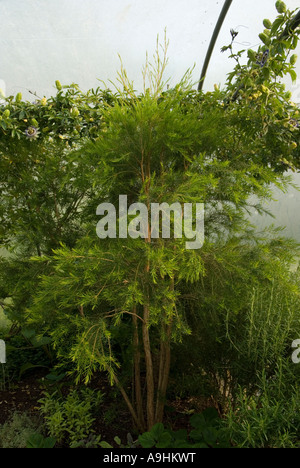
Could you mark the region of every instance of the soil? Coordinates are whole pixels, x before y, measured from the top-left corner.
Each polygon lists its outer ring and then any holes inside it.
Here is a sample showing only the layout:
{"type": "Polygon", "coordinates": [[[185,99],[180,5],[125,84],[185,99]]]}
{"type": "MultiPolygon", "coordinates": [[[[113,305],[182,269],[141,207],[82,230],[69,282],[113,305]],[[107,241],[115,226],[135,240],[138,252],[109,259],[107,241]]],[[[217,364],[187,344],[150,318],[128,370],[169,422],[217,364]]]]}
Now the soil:
{"type": "Polygon", "coordinates": [[[38,379],[41,376],[34,375],[10,386],[10,390],[0,391],[0,424],[4,424],[13,412],[17,411],[20,412],[28,412],[28,414],[36,415],[38,412],[38,401],[42,396],[42,391],[38,379]]]}

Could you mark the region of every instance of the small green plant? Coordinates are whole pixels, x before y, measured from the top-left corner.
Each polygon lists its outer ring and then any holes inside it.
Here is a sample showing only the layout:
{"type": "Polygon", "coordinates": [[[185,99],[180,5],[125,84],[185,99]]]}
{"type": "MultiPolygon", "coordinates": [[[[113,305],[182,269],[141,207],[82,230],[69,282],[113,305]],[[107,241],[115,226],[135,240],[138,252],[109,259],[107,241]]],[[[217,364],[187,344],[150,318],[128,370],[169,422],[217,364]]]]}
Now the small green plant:
{"type": "Polygon", "coordinates": [[[38,448],[38,449],[42,448],[47,449],[54,448],[55,444],[56,444],[56,440],[53,438],[48,437],[46,438],[42,435],[38,433],[36,433],[31,435],[28,439],[26,444],[26,448],[38,448]]]}
{"type": "Polygon", "coordinates": [[[17,412],[14,412],[6,423],[0,426],[0,448],[27,448],[27,441],[31,439],[33,435],[42,432],[42,427],[39,421],[32,418],[29,414],[25,413],[21,414],[17,412]]]}
{"type": "Polygon", "coordinates": [[[138,444],[138,442],[137,440],[135,441],[130,433],[128,433],[127,436],[127,443],[125,444],[123,444],[121,440],[118,436],[114,437],[114,442],[115,442],[117,447],[122,448],[137,448],[138,444]]]}
{"type": "Polygon", "coordinates": [[[63,394],[62,391],[64,387],[72,386],[72,382],[66,380],[66,372],[61,373],[57,373],[54,369],[51,372],[41,379],[40,378],[40,383],[44,390],[49,393],[52,393],[57,392],[62,398],[63,394]]]}
{"type": "Polygon", "coordinates": [[[201,414],[196,414],[191,417],[190,422],[191,426],[194,428],[190,433],[186,430],[173,431],[165,428],[162,423],[155,424],[151,430],[139,436],[138,440],[142,448],[226,448],[230,448],[230,442],[225,432],[222,430],[218,413],[214,408],[209,408],[201,414]]]}
{"type": "Polygon", "coordinates": [[[57,392],[51,394],[44,392],[44,398],[38,401],[41,403],[41,413],[43,414],[46,424],[50,436],[56,439],[58,443],[64,442],[68,442],[71,448],[75,447],[84,440],[88,439],[90,435],[94,433],[92,427],[94,420],[92,414],[99,406],[103,400],[103,394],[100,392],[96,392],[86,387],[80,391],[72,390],[64,400],[57,392]]]}
{"type": "Polygon", "coordinates": [[[72,444],[72,448],[100,448],[106,442],[101,441],[101,437],[100,435],[96,436],[95,434],[90,434],[88,438],[86,439],[80,440],[79,442],[75,442],[72,444]]]}

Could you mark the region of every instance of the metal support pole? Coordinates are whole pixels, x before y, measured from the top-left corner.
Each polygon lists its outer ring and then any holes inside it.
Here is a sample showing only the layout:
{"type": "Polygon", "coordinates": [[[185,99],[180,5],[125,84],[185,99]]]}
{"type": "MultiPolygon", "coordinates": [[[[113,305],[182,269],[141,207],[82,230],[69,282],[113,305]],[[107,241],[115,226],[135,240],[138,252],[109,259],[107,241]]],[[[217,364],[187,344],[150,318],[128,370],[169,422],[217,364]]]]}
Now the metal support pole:
{"type": "Polygon", "coordinates": [[[289,24],[284,32],[280,38],[284,40],[288,38],[299,25],[300,27],[300,10],[294,17],[289,24]]]}
{"type": "Polygon", "coordinates": [[[198,91],[202,91],[204,82],[209,64],[214,48],[222,26],[233,0],[225,0],[225,2],[219,18],[217,23],[211,40],[202,71],[198,87],[198,91]]]}

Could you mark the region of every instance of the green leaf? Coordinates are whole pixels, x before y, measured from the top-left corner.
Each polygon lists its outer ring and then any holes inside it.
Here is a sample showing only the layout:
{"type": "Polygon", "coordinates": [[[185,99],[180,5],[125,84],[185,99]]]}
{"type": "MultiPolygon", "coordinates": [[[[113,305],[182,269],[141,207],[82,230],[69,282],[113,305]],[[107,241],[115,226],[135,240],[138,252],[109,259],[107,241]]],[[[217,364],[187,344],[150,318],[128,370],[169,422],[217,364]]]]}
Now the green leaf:
{"type": "Polygon", "coordinates": [[[289,73],[293,82],[295,83],[297,80],[297,74],[295,70],[289,70],[289,73]]]}
{"type": "Polygon", "coordinates": [[[171,434],[174,439],[178,441],[187,440],[188,435],[187,430],[183,429],[173,432],[172,430],[171,434]]]}
{"type": "Polygon", "coordinates": [[[206,422],[205,418],[203,414],[196,414],[191,417],[190,422],[193,427],[197,429],[203,430],[206,426],[206,422]]]}
{"type": "Polygon", "coordinates": [[[24,337],[29,341],[33,338],[35,337],[36,333],[34,329],[26,328],[24,330],[23,328],[21,332],[24,337]]]}
{"type": "Polygon", "coordinates": [[[56,440],[53,438],[47,437],[49,438],[45,438],[43,444],[43,448],[50,449],[48,448],[53,448],[55,445],[56,444],[56,440]]]}
{"type": "Polygon", "coordinates": [[[145,433],[139,436],[138,439],[138,440],[140,444],[143,448],[150,448],[154,447],[156,442],[151,433],[149,432],[145,432],[145,433]]]}
{"type": "Polygon", "coordinates": [[[171,433],[165,432],[164,433],[160,435],[158,443],[156,444],[156,448],[172,448],[172,438],[170,434],[171,433]]]}
{"type": "Polygon", "coordinates": [[[218,432],[215,428],[207,427],[207,428],[203,430],[203,435],[205,443],[211,446],[215,444],[216,444],[218,437],[218,432]]]}
{"type": "Polygon", "coordinates": [[[99,445],[103,448],[113,448],[110,444],[105,441],[101,441],[99,445]]]}
{"type": "Polygon", "coordinates": [[[55,382],[60,382],[64,377],[65,379],[66,373],[62,373],[64,374],[55,375],[57,374],[48,374],[45,378],[48,380],[55,382]]]}
{"type": "Polygon", "coordinates": [[[200,442],[198,441],[204,442],[204,440],[203,431],[206,429],[195,429],[190,432],[190,437],[193,441],[200,442]]]}
{"type": "Polygon", "coordinates": [[[41,347],[49,345],[52,341],[53,340],[49,337],[42,336],[40,337],[36,337],[32,338],[31,342],[34,347],[41,347]]]}
{"type": "Polygon", "coordinates": [[[206,422],[209,423],[214,422],[212,421],[218,420],[220,419],[218,411],[217,412],[216,408],[210,407],[212,408],[207,408],[207,409],[203,411],[202,415],[204,416],[206,422]]]}
{"type": "Polygon", "coordinates": [[[176,440],[173,442],[172,443],[172,448],[190,448],[194,445],[190,443],[185,439],[181,439],[183,440],[176,440]]]}
{"type": "Polygon", "coordinates": [[[56,439],[50,437],[46,438],[44,438],[41,434],[35,433],[37,434],[32,434],[27,441],[26,446],[26,448],[40,448],[49,449],[54,448],[54,447],[56,443],[56,439]]]}
{"type": "Polygon", "coordinates": [[[284,24],[284,18],[280,17],[281,18],[277,18],[274,22],[272,26],[271,33],[273,34],[277,32],[280,27],[284,24]]]}
{"type": "Polygon", "coordinates": [[[262,70],[263,75],[265,80],[267,81],[269,80],[271,75],[271,71],[269,67],[264,67],[262,70]]]}
{"type": "Polygon", "coordinates": [[[29,370],[35,369],[38,368],[48,368],[47,366],[41,365],[34,365],[30,363],[25,363],[21,368],[19,372],[19,379],[21,378],[23,374],[29,370]]]}
{"type": "Polygon", "coordinates": [[[257,58],[257,54],[254,50],[250,49],[249,49],[247,53],[248,55],[248,57],[251,61],[256,62],[257,58]]]}
{"type": "Polygon", "coordinates": [[[40,434],[32,434],[27,441],[27,448],[41,448],[41,447],[43,440],[43,436],[40,434]]]}
{"type": "Polygon", "coordinates": [[[159,439],[164,432],[165,429],[163,424],[161,423],[157,423],[157,424],[153,426],[150,432],[153,438],[157,440],[159,440],[159,439]]]}

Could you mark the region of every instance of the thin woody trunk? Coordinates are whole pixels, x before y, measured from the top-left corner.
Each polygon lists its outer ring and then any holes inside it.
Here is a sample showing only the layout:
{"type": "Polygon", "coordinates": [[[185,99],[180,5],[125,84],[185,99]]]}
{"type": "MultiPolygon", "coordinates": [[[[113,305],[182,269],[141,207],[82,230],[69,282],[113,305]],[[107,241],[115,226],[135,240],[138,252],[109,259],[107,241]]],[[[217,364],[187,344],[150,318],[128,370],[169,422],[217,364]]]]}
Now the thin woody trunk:
{"type": "Polygon", "coordinates": [[[149,320],[150,314],[149,307],[145,305],[144,310],[144,320],[142,329],[144,349],[145,355],[146,375],[147,391],[147,426],[149,430],[151,429],[154,424],[155,420],[154,407],[154,381],[153,366],[151,348],[149,332],[149,320]]]}
{"type": "Polygon", "coordinates": [[[135,395],[137,415],[139,423],[142,427],[145,427],[144,415],[143,410],[142,392],[141,385],[141,381],[140,364],[141,358],[139,346],[138,320],[136,313],[136,309],[135,307],[133,318],[133,334],[134,356],[134,381],[135,395]]]}
{"type": "MultiPolygon", "coordinates": [[[[155,417],[154,400],[155,396],[154,383],[154,379],[153,364],[149,331],[150,313],[149,303],[150,299],[149,288],[146,297],[146,305],[144,305],[144,309],[142,331],[144,349],[145,357],[146,375],[147,395],[147,426],[150,431],[155,422],[155,417]]],[[[150,159],[150,155],[148,155],[146,166],[147,182],[146,191],[145,189],[148,200],[147,202],[148,210],[148,214],[150,211],[150,201],[149,197],[151,181],[150,159]]],[[[151,229],[148,223],[148,236],[145,242],[149,244],[151,243],[151,229]]],[[[150,271],[150,261],[148,260],[145,270],[147,278],[149,277],[150,271]]]]}
{"type": "MultiPolygon", "coordinates": [[[[162,422],[163,419],[165,403],[170,372],[171,356],[171,340],[173,320],[172,318],[164,325],[160,343],[160,360],[158,381],[157,396],[156,404],[155,423],[162,422]]],[[[174,278],[171,279],[171,286],[173,292],[174,290],[174,278]]]]}
{"type": "Polygon", "coordinates": [[[126,392],[120,383],[117,377],[114,374],[113,378],[116,385],[120,391],[125,401],[130,412],[134,422],[139,430],[142,432],[144,431],[144,428],[140,423],[136,413],[134,409],[126,392]]]}
{"type": "Polygon", "coordinates": [[[172,322],[166,326],[166,336],[161,338],[160,353],[160,360],[159,373],[157,395],[156,406],[155,419],[155,423],[162,422],[163,418],[166,396],[169,378],[171,358],[171,350],[170,346],[171,338],[172,326],[172,322]]]}

